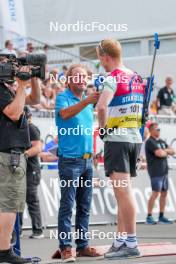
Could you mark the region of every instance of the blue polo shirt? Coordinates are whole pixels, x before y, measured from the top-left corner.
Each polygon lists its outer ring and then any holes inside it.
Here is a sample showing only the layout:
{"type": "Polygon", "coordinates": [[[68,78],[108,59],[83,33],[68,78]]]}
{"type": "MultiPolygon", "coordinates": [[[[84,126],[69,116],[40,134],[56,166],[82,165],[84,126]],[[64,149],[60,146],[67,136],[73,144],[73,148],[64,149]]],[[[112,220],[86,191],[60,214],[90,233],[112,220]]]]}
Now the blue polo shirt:
{"type": "Polygon", "coordinates": [[[75,96],[70,90],[71,89],[67,89],[62,93],[58,94],[56,98],[56,107],[55,111],[56,121],[56,125],[58,128],[58,154],[64,157],[82,157],[86,153],[93,153],[93,105],[90,104],[86,107],[79,113],[75,116],[66,120],[62,119],[59,113],[61,109],[74,105],[80,102],[80,99],[75,96]]]}

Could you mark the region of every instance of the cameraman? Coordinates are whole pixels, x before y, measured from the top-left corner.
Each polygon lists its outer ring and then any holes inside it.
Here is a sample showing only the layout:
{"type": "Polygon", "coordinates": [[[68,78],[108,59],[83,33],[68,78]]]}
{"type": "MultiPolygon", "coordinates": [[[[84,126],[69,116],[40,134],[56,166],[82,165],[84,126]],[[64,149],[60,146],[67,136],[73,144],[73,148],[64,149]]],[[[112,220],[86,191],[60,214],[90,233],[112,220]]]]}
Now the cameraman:
{"type": "MultiPolygon", "coordinates": [[[[26,159],[24,153],[30,146],[29,129],[24,110],[24,106],[36,104],[40,102],[40,86],[37,78],[31,78],[31,93],[27,96],[25,96],[25,88],[28,82],[16,78],[18,85],[16,93],[12,90],[9,87],[6,83],[0,82],[0,263],[4,262],[7,263],[27,263],[30,262],[16,255],[10,247],[10,241],[16,218],[16,213],[23,212],[25,204],[26,194],[26,159]]],[[[29,67],[25,66],[21,68],[21,72],[29,72],[29,67]]]]}

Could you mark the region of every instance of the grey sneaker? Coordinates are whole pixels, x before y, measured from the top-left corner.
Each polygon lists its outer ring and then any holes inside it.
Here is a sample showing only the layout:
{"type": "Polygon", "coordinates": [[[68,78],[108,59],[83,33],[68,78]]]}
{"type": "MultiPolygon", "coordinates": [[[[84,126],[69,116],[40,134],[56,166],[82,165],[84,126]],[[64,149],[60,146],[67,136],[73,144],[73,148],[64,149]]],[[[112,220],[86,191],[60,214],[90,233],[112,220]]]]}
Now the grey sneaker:
{"type": "Polygon", "coordinates": [[[120,259],[131,258],[135,258],[140,257],[140,252],[138,248],[139,247],[132,248],[128,248],[125,244],[123,245],[119,248],[113,251],[112,253],[112,250],[110,254],[110,252],[108,253],[107,251],[105,258],[112,259],[120,259]]]}
{"type": "Polygon", "coordinates": [[[121,248],[126,246],[124,243],[123,245],[119,247],[115,247],[114,244],[114,242],[111,247],[109,249],[104,255],[104,257],[109,259],[114,258],[114,254],[115,256],[116,254],[121,248]]]}

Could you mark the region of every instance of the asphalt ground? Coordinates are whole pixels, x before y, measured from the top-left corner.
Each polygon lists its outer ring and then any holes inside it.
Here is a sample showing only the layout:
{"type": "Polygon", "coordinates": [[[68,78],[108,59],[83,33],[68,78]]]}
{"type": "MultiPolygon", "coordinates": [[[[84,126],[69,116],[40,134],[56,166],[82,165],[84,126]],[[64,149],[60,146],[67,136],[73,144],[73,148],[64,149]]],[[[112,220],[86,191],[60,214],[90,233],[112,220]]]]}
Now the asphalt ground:
{"type": "MultiPolygon", "coordinates": [[[[58,246],[58,240],[53,236],[57,234],[57,229],[46,229],[44,232],[45,238],[40,240],[32,239],[28,238],[31,232],[30,230],[23,231],[23,237],[21,240],[21,245],[22,255],[26,257],[29,256],[36,256],[41,258],[44,264],[50,263],[52,254],[57,250],[58,246]]],[[[159,225],[159,224],[151,226],[143,224],[137,224],[137,231],[139,244],[148,243],[165,243],[170,242],[176,244],[176,223],[170,225],[159,225]]],[[[115,263],[122,264],[128,264],[137,263],[144,264],[142,263],[159,264],[176,264],[176,246],[175,249],[175,256],[167,256],[145,257],[135,259],[117,260],[109,260],[105,259],[97,260],[92,259],[87,260],[77,261],[79,263],[86,263],[84,264],[90,263],[94,264],[97,263],[106,264],[110,262],[113,264],[115,263]]],[[[107,225],[101,226],[97,225],[90,227],[90,231],[97,230],[96,233],[104,231],[106,235],[109,232],[113,232],[116,230],[116,226],[112,225],[107,225]]],[[[106,239],[101,239],[97,236],[89,242],[91,246],[106,245],[111,245],[113,240],[105,238],[106,239]]],[[[159,248],[160,253],[163,253],[162,248],[162,244],[159,248]]],[[[73,241],[73,247],[75,246],[73,241]]],[[[57,262],[60,263],[60,261],[57,262]]]]}

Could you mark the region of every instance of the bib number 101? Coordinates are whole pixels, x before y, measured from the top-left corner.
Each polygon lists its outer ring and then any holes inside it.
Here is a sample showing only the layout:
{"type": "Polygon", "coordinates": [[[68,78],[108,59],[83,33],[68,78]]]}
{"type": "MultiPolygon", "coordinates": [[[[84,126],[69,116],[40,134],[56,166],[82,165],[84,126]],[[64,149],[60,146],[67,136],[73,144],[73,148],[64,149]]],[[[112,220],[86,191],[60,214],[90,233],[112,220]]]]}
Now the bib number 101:
{"type": "Polygon", "coordinates": [[[138,113],[140,109],[139,110],[139,105],[132,105],[130,108],[131,112],[136,113],[137,112],[138,113]]]}

